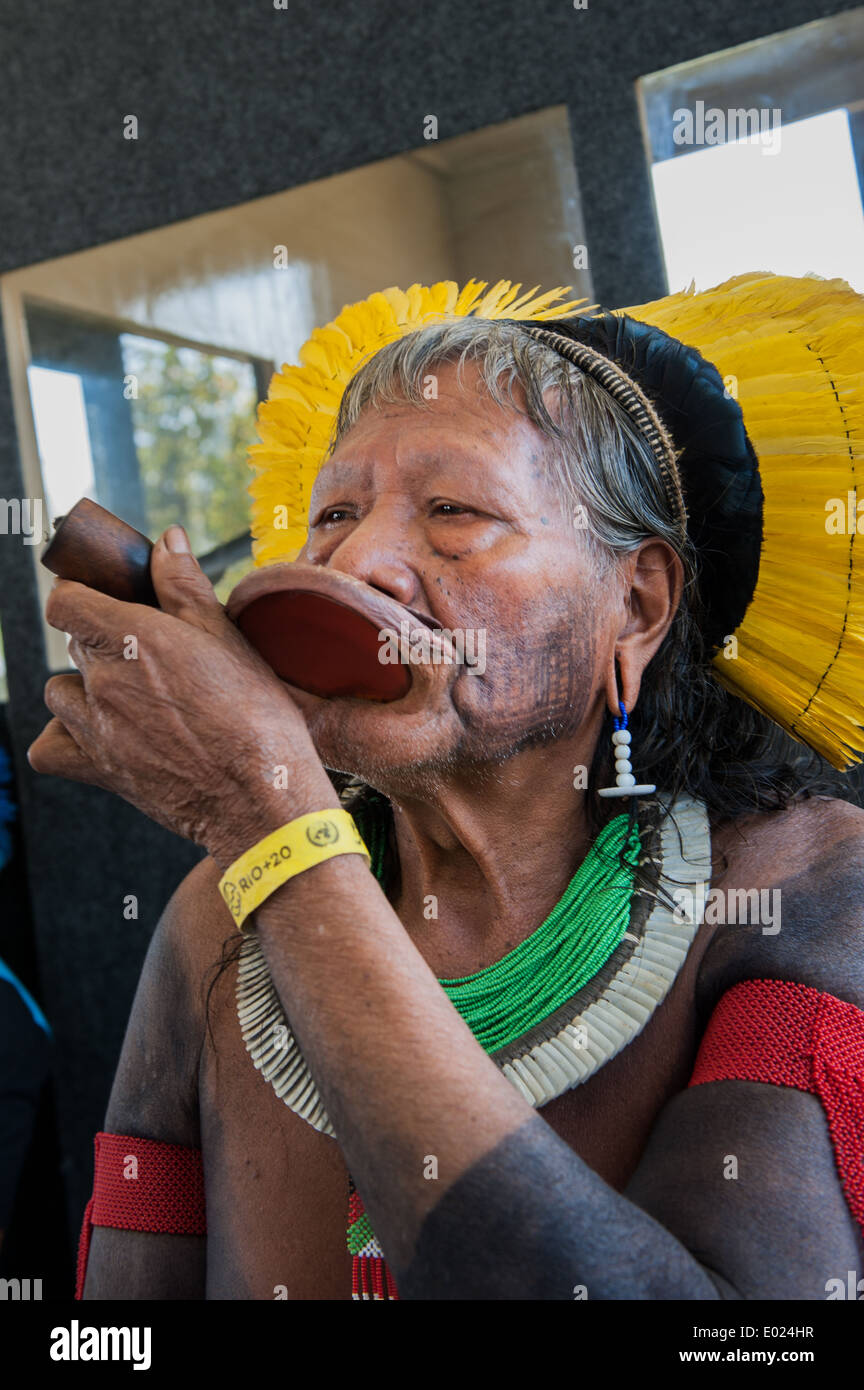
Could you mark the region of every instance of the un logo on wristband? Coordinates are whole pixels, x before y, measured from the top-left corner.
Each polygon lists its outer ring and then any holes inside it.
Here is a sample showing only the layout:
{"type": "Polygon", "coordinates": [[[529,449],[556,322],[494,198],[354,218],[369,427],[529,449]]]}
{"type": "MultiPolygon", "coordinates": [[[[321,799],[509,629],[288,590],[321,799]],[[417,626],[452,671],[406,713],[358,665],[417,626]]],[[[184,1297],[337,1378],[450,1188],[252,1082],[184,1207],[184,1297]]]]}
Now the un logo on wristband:
{"type": "Polygon", "coordinates": [[[331,820],[321,820],[307,827],[306,835],[312,845],[318,848],[323,848],[336,843],[341,836],[337,826],[331,820]]]}
{"type": "Polygon", "coordinates": [[[235,918],[240,915],[242,908],[242,896],[235,884],[228,882],[223,885],[223,896],[230,911],[235,918]]]}

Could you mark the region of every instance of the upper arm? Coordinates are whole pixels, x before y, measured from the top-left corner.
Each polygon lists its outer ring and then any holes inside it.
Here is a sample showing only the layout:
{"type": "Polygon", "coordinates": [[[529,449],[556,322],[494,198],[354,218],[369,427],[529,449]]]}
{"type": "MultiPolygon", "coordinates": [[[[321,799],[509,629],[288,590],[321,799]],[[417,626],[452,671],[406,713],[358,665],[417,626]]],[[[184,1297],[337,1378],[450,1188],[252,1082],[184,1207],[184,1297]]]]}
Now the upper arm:
{"type": "MultiPolygon", "coordinates": [[[[164,911],[151,940],[136,993],[106,1113],[105,1131],[199,1148],[198,1067],[205,1034],[206,970],[219,957],[213,943],[229,934],[212,891],[216,868],[205,860],[186,877],[164,911]]],[[[206,1237],[130,1231],[96,1226],[92,1234],[84,1298],[204,1298],[206,1237]]]]}
{"type": "Polygon", "coordinates": [[[862,1242],[839,1181],[825,1115],[817,1097],[785,1087],[735,1080],[700,1084],[676,1096],[664,1109],[625,1195],[673,1234],[710,1274],[716,1275],[721,1293],[746,1299],[826,1299],[828,1281],[862,1267],[862,1242]]]}
{"type": "Polygon", "coordinates": [[[212,872],[205,861],[189,874],[171,898],[151,938],[130,1015],[106,1114],[106,1130],[117,1133],[136,1133],[143,1137],[192,1146],[200,1145],[197,1072],[204,1033],[203,977],[196,947],[203,894],[201,890],[212,872]]]}
{"type": "MultiPolygon", "coordinates": [[[[841,1184],[825,1110],[818,1096],[786,1086],[741,1080],[723,1080],[697,1085],[674,1097],[661,1114],[626,1195],[673,1232],[700,1261],[746,1299],[826,1299],[828,1281],[864,1267],[864,1245],[841,1184]]],[[[771,922],[726,922],[718,927],[703,963],[699,991],[703,1023],[723,994],[741,979],[784,980],[814,988],[864,1009],[864,837],[861,811],[844,803],[816,803],[767,828],[767,843],[750,842],[754,853],[741,855],[719,882],[720,889],[769,887],[774,893],[771,922]]]]}

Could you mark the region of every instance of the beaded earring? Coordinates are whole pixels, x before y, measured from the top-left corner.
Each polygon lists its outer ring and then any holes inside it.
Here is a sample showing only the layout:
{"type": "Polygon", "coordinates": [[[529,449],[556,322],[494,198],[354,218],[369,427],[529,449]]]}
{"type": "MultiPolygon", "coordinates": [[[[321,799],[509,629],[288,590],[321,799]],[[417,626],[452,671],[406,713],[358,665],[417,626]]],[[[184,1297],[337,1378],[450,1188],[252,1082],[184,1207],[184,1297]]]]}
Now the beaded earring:
{"type": "Polygon", "coordinates": [[[615,758],[616,786],[598,789],[598,795],[607,798],[647,795],[656,792],[656,785],[637,784],[632,771],[631,752],[632,737],[628,727],[628,716],[624,703],[619,701],[621,717],[614,717],[614,730],[612,735],[613,753],[615,758]]]}

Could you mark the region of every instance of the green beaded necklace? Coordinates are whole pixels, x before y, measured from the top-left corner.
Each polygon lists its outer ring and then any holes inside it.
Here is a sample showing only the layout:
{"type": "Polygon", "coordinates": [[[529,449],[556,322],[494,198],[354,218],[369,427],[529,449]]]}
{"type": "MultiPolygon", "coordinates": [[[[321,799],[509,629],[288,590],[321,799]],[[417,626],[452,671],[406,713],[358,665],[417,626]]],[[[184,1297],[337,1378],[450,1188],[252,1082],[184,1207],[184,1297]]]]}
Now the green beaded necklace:
{"type": "MultiPolygon", "coordinates": [[[[601,831],[561,898],[543,923],[527,938],[498,961],[465,977],[438,981],[485,1051],[490,1054],[518,1039],[547,1018],[592,979],[611,956],[628,926],[635,870],[641,850],[638,825],[630,826],[629,815],[621,814],[601,831]]],[[[352,812],[371,855],[373,873],[383,885],[388,803],[377,796],[352,812]]]]}

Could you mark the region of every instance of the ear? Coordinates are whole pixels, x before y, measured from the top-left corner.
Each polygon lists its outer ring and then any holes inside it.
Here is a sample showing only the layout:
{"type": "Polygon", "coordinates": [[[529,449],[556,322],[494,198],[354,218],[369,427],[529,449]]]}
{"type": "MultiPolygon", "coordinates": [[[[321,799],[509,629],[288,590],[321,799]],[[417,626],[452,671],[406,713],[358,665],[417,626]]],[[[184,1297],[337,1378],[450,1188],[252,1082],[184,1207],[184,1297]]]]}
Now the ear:
{"type": "Polygon", "coordinates": [[[680,602],[683,586],[683,564],[671,546],[658,538],[651,538],[626,557],[623,590],[624,606],[623,621],[615,640],[606,680],[607,703],[610,710],[619,715],[618,702],[622,700],[629,714],[637,703],[644,671],[666,636],[680,602]]]}

